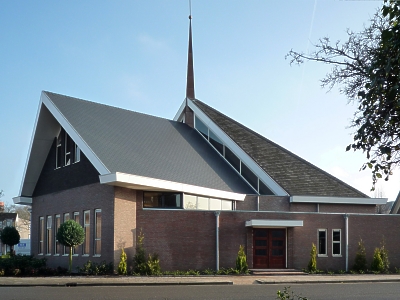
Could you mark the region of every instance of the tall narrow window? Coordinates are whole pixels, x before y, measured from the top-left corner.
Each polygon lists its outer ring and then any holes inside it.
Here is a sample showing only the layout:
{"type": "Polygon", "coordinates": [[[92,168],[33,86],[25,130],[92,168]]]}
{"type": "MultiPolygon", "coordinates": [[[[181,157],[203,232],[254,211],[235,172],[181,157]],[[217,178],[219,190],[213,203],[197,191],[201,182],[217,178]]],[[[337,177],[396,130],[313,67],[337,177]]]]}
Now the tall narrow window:
{"type": "Polygon", "coordinates": [[[325,229],[319,229],[318,232],[318,255],[325,256],[327,255],[327,230],[325,229]]]}
{"type": "Polygon", "coordinates": [[[58,214],[56,215],[55,216],[55,227],[54,238],[55,242],[54,247],[54,253],[55,255],[59,255],[60,253],[60,243],[58,242],[57,235],[58,230],[61,224],[61,219],[59,214],[58,214]]]}
{"type": "Polygon", "coordinates": [[[74,162],[75,163],[79,162],[80,160],[80,149],[77,144],[75,144],[74,149],[75,149],[74,162]]]}
{"type": "Polygon", "coordinates": [[[62,130],[57,138],[56,145],[56,169],[62,167],[62,134],[62,130]]]}
{"type": "Polygon", "coordinates": [[[341,230],[339,229],[333,229],[332,232],[332,255],[335,256],[341,256],[341,230]]]}
{"type": "MultiPolygon", "coordinates": [[[[78,223],[79,225],[80,223],[80,221],[79,212],[74,212],[74,221],[78,223]]],[[[77,255],[79,252],[79,246],[75,246],[73,249],[73,255],[77,255]]]]}
{"type": "Polygon", "coordinates": [[[101,209],[96,209],[95,212],[95,233],[94,238],[94,255],[100,256],[101,254],[101,227],[102,222],[101,213],[101,209]]]}
{"type": "Polygon", "coordinates": [[[72,141],[68,134],[66,132],[65,134],[65,166],[67,166],[71,164],[71,149],[72,141]]]}
{"type": "MultiPolygon", "coordinates": [[[[69,220],[70,220],[70,214],[68,213],[64,213],[63,220],[64,223],[69,220]]],[[[69,255],[68,250],[66,246],[63,246],[63,255],[68,255],[68,253],[69,255]]]]}
{"type": "Polygon", "coordinates": [[[46,229],[47,227],[46,242],[46,254],[51,254],[52,246],[52,216],[47,216],[47,224],[46,229]]]}
{"type": "Polygon", "coordinates": [[[44,217],[40,217],[39,220],[39,239],[38,250],[38,254],[43,254],[44,250],[43,244],[44,242],[44,217]]]}
{"type": "Polygon", "coordinates": [[[85,240],[83,246],[83,255],[89,255],[90,253],[90,211],[84,211],[84,224],[85,240]]]}
{"type": "Polygon", "coordinates": [[[195,127],[208,141],[208,128],[196,115],[195,118],[195,127]]]}

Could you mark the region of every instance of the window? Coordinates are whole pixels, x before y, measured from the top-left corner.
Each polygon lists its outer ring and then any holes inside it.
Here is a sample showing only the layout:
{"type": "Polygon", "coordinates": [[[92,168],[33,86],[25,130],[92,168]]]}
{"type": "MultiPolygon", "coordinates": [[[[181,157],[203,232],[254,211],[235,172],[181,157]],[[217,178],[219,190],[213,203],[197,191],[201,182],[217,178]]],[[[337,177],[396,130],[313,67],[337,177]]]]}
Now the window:
{"type": "Polygon", "coordinates": [[[225,157],[228,162],[239,172],[240,172],[240,160],[229,148],[225,146],[225,157]]]}
{"type": "Polygon", "coordinates": [[[65,152],[65,164],[63,165],[67,166],[71,164],[71,147],[72,143],[73,143],[71,139],[67,133],[65,133],[65,148],[64,146],[65,152]]]}
{"type": "Polygon", "coordinates": [[[75,148],[74,163],[76,163],[80,161],[80,149],[77,145],[76,143],[75,145],[74,149],[75,148]]]}
{"type": "Polygon", "coordinates": [[[56,215],[55,216],[55,227],[54,238],[55,242],[54,247],[54,253],[55,255],[59,255],[60,253],[60,243],[58,242],[57,235],[58,230],[61,224],[61,219],[59,214],[58,214],[56,215]]]}
{"type": "Polygon", "coordinates": [[[143,201],[143,207],[146,208],[166,208],[173,209],[182,208],[182,200],[181,202],[182,194],[180,193],[173,193],[153,192],[144,192],[143,201]]]}
{"type": "Polygon", "coordinates": [[[241,166],[241,173],[242,175],[255,190],[258,191],[258,178],[242,161],[241,166]]]}
{"type": "Polygon", "coordinates": [[[221,140],[210,130],[209,133],[209,141],[222,156],[223,154],[223,144],[221,140]]]}
{"type": "Polygon", "coordinates": [[[46,241],[46,253],[47,255],[51,254],[52,242],[52,216],[47,216],[47,223],[46,230],[47,228],[46,241]]]}
{"type": "Polygon", "coordinates": [[[43,251],[44,235],[44,217],[40,217],[39,220],[39,239],[38,250],[38,254],[43,254],[44,249],[43,251]]]}
{"type": "Polygon", "coordinates": [[[332,232],[332,255],[335,256],[341,256],[341,230],[339,229],[333,229],[332,232]]]}
{"type": "Polygon", "coordinates": [[[62,130],[57,138],[56,145],[56,169],[62,167],[62,132],[63,132],[62,130]]]}
{"type": "Polygon", "coordinates": [[[101,254],[101,213],[101,209],[96,209],[95,212],[95,226],[94,245],[94,255],[96,256],[100,256],[101,254]]]}
{"type": "MultiPolygon", "coordinates": [[[[79,225],[80,223],[79,212],[75,212],[73,213],[74,217],[74,221],[78,223],[79,225]]],[[[76,246],[72,249],[73,255],[77,255],[79,252],[79,246],[76,246]]]]}
{"type": "MultiPolygon", "coordinates": [[[[70,214],[68,213],[64,213],[63,220],[64,223],[70,219],[70,214]]],[[[69,254],[66,246],[63,246],[63,255],[67,255],[69,254]]]]}
{"type": "Polygon", "coordinates": [[[195,127],[208,141],[208,128],[196,115],[195,118],[195,127]]]}
{"type": "Polygon", "coordinates": [[[326,256],[327,254],[327,230],[325,229],[319,229],[318,232],[318,255],[321,256],[326,256]]]}
{"type": "Polygon", "coordinates": [[[259,193],[262,195],[274,195],[274,194],[259,178],[259,193]]]}
{"type": "Polygon", "coordinates": [[[90,247],[90,211],[84,211],[84,224],[85,240],[83,246],[82,254],[85,255],[89,255],[90,247]]]}

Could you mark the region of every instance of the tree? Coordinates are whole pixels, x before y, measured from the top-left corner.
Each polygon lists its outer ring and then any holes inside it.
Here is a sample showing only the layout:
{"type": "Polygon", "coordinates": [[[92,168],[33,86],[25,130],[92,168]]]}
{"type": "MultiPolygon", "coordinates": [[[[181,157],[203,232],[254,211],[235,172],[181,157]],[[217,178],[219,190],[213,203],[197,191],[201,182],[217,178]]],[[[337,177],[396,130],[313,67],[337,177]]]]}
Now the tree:
{"type": "Polygon", "coordinates": [[[72,251],[73,247],[81,245],[85,239],[85,234],[83,229],[81,225],[73,220],[68,220],[61,225],[57,232],[56,236],[59,243],[70,248],[69,255],[69,273],[71,273],[72,267],[72,251]]]}
{"type": "Polygon", "coordinates": [[[400,23],[400,3],[394,0],[385,0],[382,9],[377,12],[370,21],[370,25],[359,32],[347,31],[348,40],[343,43],[339,41],[332,44],[328,37],[322,38],[315,46],[315,50],[309,54],[291,50],[285,58],[290,58],[290,64],[302,64],[305,60],[320,62],[333,66],[332,70],[321,81],[322,86],[331,89],[339,84],[339,91],[347,97],[349,101],[355,101],[358,105],[350,126],[355,129],[353,141],[345,150],[363,151],[366,155],[367,161],[362,165],[361,169],[371,168],[372,176],[372,190],[374,190],[377,180],[383,177],[388,180],[394,168],[400,165],[400,91],[399,87],[400,75],[400,23]]]}
{"type": "Polygon", "coordinates": [[[15,227],[7,226],[6,228],[5,226],[1,232],[1,234],[0,238],[2,243],[7,245],[10,246],[11,254],[13,256],[14,246],[20,242],[20,236],[18,231],[15,227]]]}
{"type": "Polygon", "coordinates": [[[317,259],[316,261],[317,255],[317,251],[316,246],[313,242],[312,244],[312,248],[310,254],[310,259],[307,268],[310,273],[315,273],[317,270],[317,259]]]}
{"type": "Polygon", "coordinates": [[[359,272],[360,273],[365,272],[367,268],[366,251],[364,244],[361,238],[360,237],[360,241],[358,243],[358,247],[353,268],[354,270],[359,272]]]}
{"type": "Polygon", "coordinates": [[[240,245],[238,253],[236,260],[236,270],[241,274],[243,274],[247,272],[248,270],[247,260],[246,255],[244,250],[244,246],[240,245]]]}
{"type": "Polygon", "coordinates": [[[15,213],[17,213],[18,217],[18,222],[16,222],[15,226],[18,231],[26,230],[29,231],[30,229],[30,222],[31,224],[30,217],[31,219],[30,207],[25,205],[17,205],[13,204],[5,203],[4,210],[4,212],[15,213]]]}

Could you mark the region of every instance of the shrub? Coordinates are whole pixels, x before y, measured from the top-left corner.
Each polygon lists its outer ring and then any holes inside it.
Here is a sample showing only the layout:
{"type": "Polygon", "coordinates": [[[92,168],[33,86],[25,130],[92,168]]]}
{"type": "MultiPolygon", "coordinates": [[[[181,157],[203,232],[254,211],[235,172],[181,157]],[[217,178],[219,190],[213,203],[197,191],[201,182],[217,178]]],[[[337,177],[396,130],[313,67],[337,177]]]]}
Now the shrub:
{"type": "Polygon", "coordinates": [[[240,245],[238,253],[236,260],[236,270],[241,274],[247,273],[248,269],[247,261],[245,252],[244,251],[244,247],[241,245],[240,245]]]}
{"type": "Polygon", "coordinates": [[[101,263],[96,263],[89,260],[84,264],[82,268],[78,267],[78,272],[85,275],[110,275],[114,273],[113,263],[108,263],[105,261],[99,262],[101,263]]]}
{"type": "Polygon", "coordinates": [[[18,231],[15,227],[7,226],[8,227],[4,227],[0,235],[0,239],[3,244],[10,246],[11,249],[10,254],[13,255],[14,251],[13,252],[14,246],[20,242],[20,236],[18,231]]]}
{"type": "Polygon", "coordinates": [[[317,270],[317,262],[316,257],[317,259],[317,253],[316,246],[313,242],[312,244],[312,248],[310,254],[310,260],[307,268],[310,273],[315,273],[317,270]]]}
{"type": "Polygon", "coordinates": [[[134,274],[147,275],[157,275],[161,274],[161,269],[158,254],[154,253],[153,255],[149,254],[147,260],[144,248],[144,235],[141,230],[138,236],[138,239],[136,248],[136,252],[133,259],[134,265],[134,271],[133,269],[134,274]]]}
{"type": "Polygon", "coordinates": [[[358,248],[355,259],[355,263],[353,267],[353,269],[359,272],[364,271],[367,269],[366,250],[363,242],[361,238],[360,241],[358,243],[358,248]]]}
{"type": "Polygon", "coordinates": [[[85,238],[85,234],[83,229],[81,225],[73,220],[69,220],[61,224],[57,232],[56,237],[59,243],[70,248],[69,255],[69,271],[71,274],[72,266],[72,248],[76,246],[80,245],[84,242],[85,238]]]}
{"type": "Polygon", "coordinates": [[[380,248],[375,248],[372,264],[371,262],[371,269],[372,271],[380,273],[384,271],[384,263],[382,259],[381,254],[380,248]]]}
{"type": "Polygon", "coordinates": [[[381,246],[379,250],[380,250],[380,255],[382,260],[383,268],[382,272],[388,273],[389,272],[390,264],[388,255],[388,251],[385,246],[385,240],[384,237],[381,243],[381,246]]]}
{"type": "Polygon", "coordinates": [[[292,291],[290,291],[290,287],[284,287],[284,291],[283,292],[279,290],[277,292],[277,298],[275,299],[282,300],[308,300],[308,298],[300,296],[301,295],[294,294],[294,292],[292,291]]]}
{"type": "Polygon", "coordinates": [[[118,267],[118,274],[121,275],[127,275],[127,256],[123,248],[122,249],[120,259],[120,261],[118,267]]]}
{"type": "Polygon", "coordinates": [[[34,256],[16,255],[9,258],[0,259],[0,270],[1,276],[28,276],[38,274],[39,270],[46,267],[46,258],[38,259],[32,257],[34,256]]]}

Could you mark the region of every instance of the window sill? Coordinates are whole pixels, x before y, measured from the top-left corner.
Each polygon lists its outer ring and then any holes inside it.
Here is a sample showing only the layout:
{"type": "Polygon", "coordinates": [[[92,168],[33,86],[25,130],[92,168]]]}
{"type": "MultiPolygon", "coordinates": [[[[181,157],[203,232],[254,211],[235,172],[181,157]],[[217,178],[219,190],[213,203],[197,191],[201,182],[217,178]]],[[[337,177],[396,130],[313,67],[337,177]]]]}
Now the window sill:
{"type": "Polygon", "coordinates": [[[69,256],[69,254],[64,254],[61,256],[69,256]]]}
{"type": "Polygon", "coordinates": [[[52,256],[60,256],[60,254],[55,254],[52,256]]]}
{"type": "Polygon", "coordinates": [[[328,255],[326,254],[319,254],[316,256],[321,257],[328,257],[328,255]]]}
{"type": "Polygon", "coordinates": [[[343,256],[341,255],[333,254],[332,257],[339,257],[339,258],[343,256]]]}
{"type": "Polygon", "coordinates": [[[75,256],[79,256],[79,254],[73,254],[72,256],[77,257],[75,256]]]}
{"type": "Polygon", "coordinates": [[[53,254],[49,253],[44,256],[51,256],[53,254]]]}
{"type": "Polygon", "coordinates": [[[89,257],[89,254],[83,254],[82,257],[89,257]]]}
{"type": "Polygon", "coordinates": [[[101,255],[100,255],[96,254],[98,255],[93,255],[93,257],[101,257],[101,255]]]}

